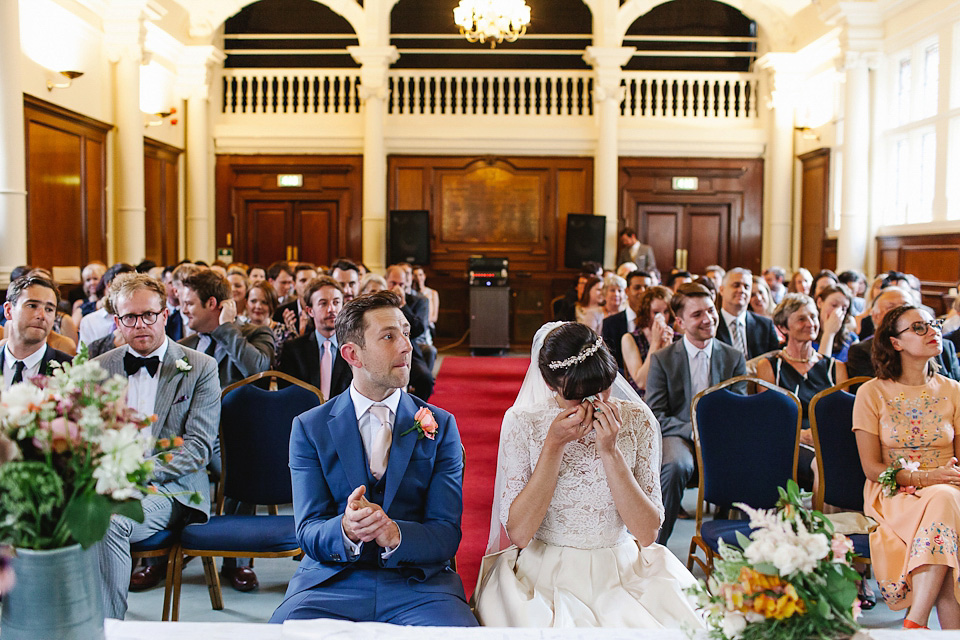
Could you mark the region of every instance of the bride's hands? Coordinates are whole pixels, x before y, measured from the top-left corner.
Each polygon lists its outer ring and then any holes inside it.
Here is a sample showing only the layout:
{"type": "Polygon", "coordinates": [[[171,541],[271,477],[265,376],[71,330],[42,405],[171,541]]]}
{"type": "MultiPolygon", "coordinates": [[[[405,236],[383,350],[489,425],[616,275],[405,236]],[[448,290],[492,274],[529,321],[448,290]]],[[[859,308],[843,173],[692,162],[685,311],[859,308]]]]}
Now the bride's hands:
{"type": "Polygon", "coordinates": [[[546,439],[561,447],[567,443],[585,436],[593,427],[594,410],[592,406],[586,403],[581,404],[562,410],[554,419],[549,428],[546,439]]]}
{"type": "Polygon", "coordinates": [[[602,454],[610,454],[617,451],[617,438],[619,430],[622,425],[622,420],[617,407],[613,404],[598,398],[594,403],[593,426],[596,432],[596,440],[598,451],[602,454]]]}

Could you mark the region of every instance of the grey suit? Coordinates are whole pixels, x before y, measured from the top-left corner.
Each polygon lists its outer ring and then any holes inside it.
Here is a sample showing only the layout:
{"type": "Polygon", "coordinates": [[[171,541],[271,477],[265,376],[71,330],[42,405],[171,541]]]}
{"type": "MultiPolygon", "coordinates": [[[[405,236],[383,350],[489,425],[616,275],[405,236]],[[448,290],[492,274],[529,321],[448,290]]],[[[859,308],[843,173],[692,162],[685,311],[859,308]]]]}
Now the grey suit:
{"type": "MultiPolygon", "coordinates": [[[[659,422],[663,441],[661,473],[661,487],[665,513],[665,519],[658,538],[658,543],[665,544],[670,536],[679,510],[683,491],[694,472],[694,461],[691,447],[692,439],[691,404],[694,397],[684,339],[679,341],[652,354],[647,381],[645,400],[659,422]]],[[[710,367],[710,386],[746,373],[744,354],[714,338],[710,367]]],[[[736,391],[743,393],[743,387],[738,387],[736,391]]]]}
{"type": "MultiPolygon", "coordinates": [[[[274,334],[268,327],[249,324],[240,324],[232,322],[223,324],[209,334],[216,343],[214,357],[217,361],[220,384],[223,388],[257,373],[268,370],[272,367],[276,347],[274,334]]],[[[181,339],[180,344],[195,350],[200,340],[199,333],[181,339]]]]}
{"type": "MultiPolygon", "coordinates": [[[[211,357],[180,345],[168,339],[167,349],[158,372],[159,380],[154,410],[157,417],[151,428],[151,435],[157,439],[183,437],[183,444],[171,450],[172,457],[168,462],[165,455],[155,455],[152,483],[159,493],[146,496],[142,501],[145,515],[144,523],[138,524],[124,517],[114,517],[103,541],[99,544],[100,568],[103,581],[105,616],[123,619],[126,609],[126,599],[131,569],[130,544],[144,539],[180,520],[187,522],[206,522],[210,513],[209,484],[206,469],[218,431],[220,415],[220,391],[216,363],[211,357]],[[191,367],[189,371],[180,371],[175,362],[182,359],[191,367]],[[200,504],[191,504],[190,499],[195,492],[200,496],[200,504]]],[[[95,358],[109,373],[125,376],[123,360],[128,348],[120,347],[95,358]]]]}

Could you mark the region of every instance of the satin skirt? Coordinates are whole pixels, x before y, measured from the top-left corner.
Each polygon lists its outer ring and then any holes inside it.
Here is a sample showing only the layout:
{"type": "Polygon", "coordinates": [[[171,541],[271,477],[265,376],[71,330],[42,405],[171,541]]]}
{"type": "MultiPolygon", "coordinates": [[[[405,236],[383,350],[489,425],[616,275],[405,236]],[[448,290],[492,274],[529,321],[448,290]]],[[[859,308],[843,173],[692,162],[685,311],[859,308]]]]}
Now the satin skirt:
{"type": "Polygon", "coordinates": [[[485,558],[475,599],[476,614],[483,626],[555,628],[597,627],[658,629],[662,628],[698,630],[704,628],[703,619],[684,590],[695,583],[695,578],[666,547],[656,544],[643,548],[632,540],[614,547],[591,549],[553,546],[534,539],[522,552],[514,546],[485,558]]]}

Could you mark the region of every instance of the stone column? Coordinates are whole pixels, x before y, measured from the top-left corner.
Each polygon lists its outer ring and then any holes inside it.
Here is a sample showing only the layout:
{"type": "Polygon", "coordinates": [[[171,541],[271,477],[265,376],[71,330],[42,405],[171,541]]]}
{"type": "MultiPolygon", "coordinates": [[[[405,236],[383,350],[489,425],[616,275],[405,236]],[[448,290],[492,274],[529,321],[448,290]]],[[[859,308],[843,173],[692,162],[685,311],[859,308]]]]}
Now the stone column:
{"type": "Polygon", "coordinates": [[[104,20],[105,41],[108,58],[114,65],[114,84],[113,88],[115,135],[115,184],[116,202],[112,237],[113,260],[136,264],[144,259],[146,249],[145,236],[145,193],[143,133],[144,119],[140,107],[140,71],[145,33],[145,3],[129,2],[113,6],[104,20]]]}
{"type": "Polygon", "coordinates": [[[353,59],[361,65],[359,95],[364,104],[363,192],[362,213],[362,260],[374,272],[382,273],[386,262],[387,168],[383,128],[388,90],[387,77],[388,67],[400,57],[395,46],[352,46],[347,48],[353,59]]]}
{"type": "Polygon", "coordinates": [[[588,46],[583,59],[594,68],[596,75],[594,83],[594,106],[597,125],[597,141],[594,170],[594,214],[604,216],[606,220],[604,267],[615,267],[618,241],[618,159],[618,123],[620,115],[620,105],[625,92],[621,86],[622,66],[628,62],[635,51],[636,47],[604,47],[588,46]]]}
{"type": "Polygon", "coordinates": [[[793,267],[793,233],[794,223],[799,224],[799,219],[794,220],[793,207],[795,113],[801,76],[794,53],[768,53],[756,61],[757,68],[768,70],[769,86],[768,148],[765,158],[763,236],[761,268],[776,265],[789,269],[793,267]]]}
{"type": "Polygon", "coordinates": [[[178,66],[178,93],[186,102],[186,176],[185,257],[192,259],[214,260],[216,250],[214,187],[215,174],[211,164],[211,153],[209,121],[209,97],[212,64],[221,64],[225,58],[224,53],[212,45],[187,46],[178,66]]]}
{"type": "Polygon", "coordinates": [[[27,233],[25,147],[21,71],[22,55],[20,41],[19,4],[15,1],[0,2],[0,257],[0,286],[6,286],[12,268],[27,263],[27,233]]]}

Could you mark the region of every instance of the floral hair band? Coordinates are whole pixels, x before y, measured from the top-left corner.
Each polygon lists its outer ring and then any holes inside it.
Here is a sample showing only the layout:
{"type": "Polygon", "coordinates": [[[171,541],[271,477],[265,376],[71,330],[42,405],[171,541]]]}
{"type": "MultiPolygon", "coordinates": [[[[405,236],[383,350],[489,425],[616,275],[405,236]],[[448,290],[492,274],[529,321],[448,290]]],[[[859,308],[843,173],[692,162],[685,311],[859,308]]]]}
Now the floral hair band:
{"type": "Polygon", "coordinates": [[[594,344],[584,346],[578,354],[569,357],[563,360],[550,362],[548,366],[551,370],[564,369],[576,364],[580,363],[597,352],[602,345],[602,338],[598,337],[594,344]]]}

